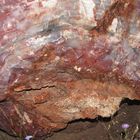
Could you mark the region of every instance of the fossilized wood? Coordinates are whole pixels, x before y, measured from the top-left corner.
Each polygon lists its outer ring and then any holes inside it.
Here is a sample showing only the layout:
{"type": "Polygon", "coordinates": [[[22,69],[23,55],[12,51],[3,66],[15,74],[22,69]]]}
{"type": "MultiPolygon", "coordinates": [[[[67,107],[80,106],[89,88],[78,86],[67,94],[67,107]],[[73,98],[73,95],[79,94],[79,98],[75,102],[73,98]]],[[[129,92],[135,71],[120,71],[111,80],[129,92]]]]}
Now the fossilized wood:
{"type": "Polygon", "coordinates": [[[19,136],[32,135],[39,137],[50,134],[67,126],[67,123],[76,119],[95,118],[99,115],[105,117],[113,115],[119,108],[119,105],[123,98],[136,99],[140,100],[140,11],[140,0],[87,0],[37,0],[3,0],[0,4],[0,102],[0,128],[10,134],[19,136]]]}

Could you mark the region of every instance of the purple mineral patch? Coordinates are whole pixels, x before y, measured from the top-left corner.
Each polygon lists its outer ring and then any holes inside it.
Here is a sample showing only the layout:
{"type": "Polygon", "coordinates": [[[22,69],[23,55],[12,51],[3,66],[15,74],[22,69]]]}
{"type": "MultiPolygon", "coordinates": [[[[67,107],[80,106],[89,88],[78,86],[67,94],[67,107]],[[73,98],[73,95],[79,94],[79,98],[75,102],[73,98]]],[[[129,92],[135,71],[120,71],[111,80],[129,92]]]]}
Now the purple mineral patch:
{"type": "Polygon", "coordinates": [[[127,129],[131,126],[129,124],[125,123],[124,123],[120,126],[124,129],[127,129]]]}

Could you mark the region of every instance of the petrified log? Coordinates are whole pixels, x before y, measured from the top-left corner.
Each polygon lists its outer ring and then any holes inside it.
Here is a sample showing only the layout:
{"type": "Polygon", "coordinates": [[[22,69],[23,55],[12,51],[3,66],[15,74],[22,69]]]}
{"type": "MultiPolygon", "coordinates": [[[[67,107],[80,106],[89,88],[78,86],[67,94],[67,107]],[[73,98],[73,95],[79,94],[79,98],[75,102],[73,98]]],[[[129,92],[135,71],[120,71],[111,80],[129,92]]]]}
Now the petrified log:
{"type": "Polygon", "coordinates": [[[0,128],[10,134],[21,136],[31,135],[38,137],[50,134],[67,126],[67,123],[75,119],[95,118],[99,116],[107,117],[113,115],[119,108],[120,103],[124,98],[135,99],[140,99],[140,0],[50,0],[2,0],[0,3],[0,128]]]}

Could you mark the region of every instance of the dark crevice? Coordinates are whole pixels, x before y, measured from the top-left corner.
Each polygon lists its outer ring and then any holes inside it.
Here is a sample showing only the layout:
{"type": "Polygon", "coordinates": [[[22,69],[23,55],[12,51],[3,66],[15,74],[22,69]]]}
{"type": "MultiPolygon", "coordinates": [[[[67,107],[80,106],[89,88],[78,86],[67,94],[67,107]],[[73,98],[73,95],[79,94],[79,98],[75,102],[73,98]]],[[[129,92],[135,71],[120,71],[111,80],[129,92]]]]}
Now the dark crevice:
{"type": "Polygon", "coordinates": [[[140,100],[134,100],[136,99],[132,100],[131,100],[127,98],[125,98],[125,100],[124,98],[120,104],[120,108],[121,106],[121,105],[125,104],[130,105],[140,105],[140,100]]]}
{"type": "Polygon", "coordinates": [[[34,91],[43,89],[48,88],[55,88],[57,86],[55,85],[45,85],[47,86],[43,86],[38,88],[31,88],[23,89],[15,92],[19,92],[18,93],[20,92],[29,91],[34,91]]]}
{"type": "Polygon", "coordinates": [[[71,121],[67,124],[70,124],[80,122],[88,122],[86,121],[93,123],[98,121],[96,117],[96,119],[92,119],[86,118],[88,119],[79,119],[71,121]]]}

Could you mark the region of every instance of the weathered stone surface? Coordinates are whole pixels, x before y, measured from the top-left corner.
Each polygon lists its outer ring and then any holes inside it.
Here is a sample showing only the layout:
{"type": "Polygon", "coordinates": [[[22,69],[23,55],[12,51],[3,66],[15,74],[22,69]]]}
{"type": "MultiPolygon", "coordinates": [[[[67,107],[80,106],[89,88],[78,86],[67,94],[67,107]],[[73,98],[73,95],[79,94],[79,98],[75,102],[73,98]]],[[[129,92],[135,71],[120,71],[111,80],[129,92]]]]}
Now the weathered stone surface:
{"type": "Polygon", "coordinates": [[[22,136],[31,135],[38,137],[51,134],[53,132],[66,127],[68,122],[77,119],[94,118],[99,115],[105,117],[113,115],[119,108],[120,101],[125,98],[136,99],[140,99],[140,11],[140,0],[62,0],[3,0],[0,4],[0,102],[0,128],[6,131],[10,134],[22,136]]]}

